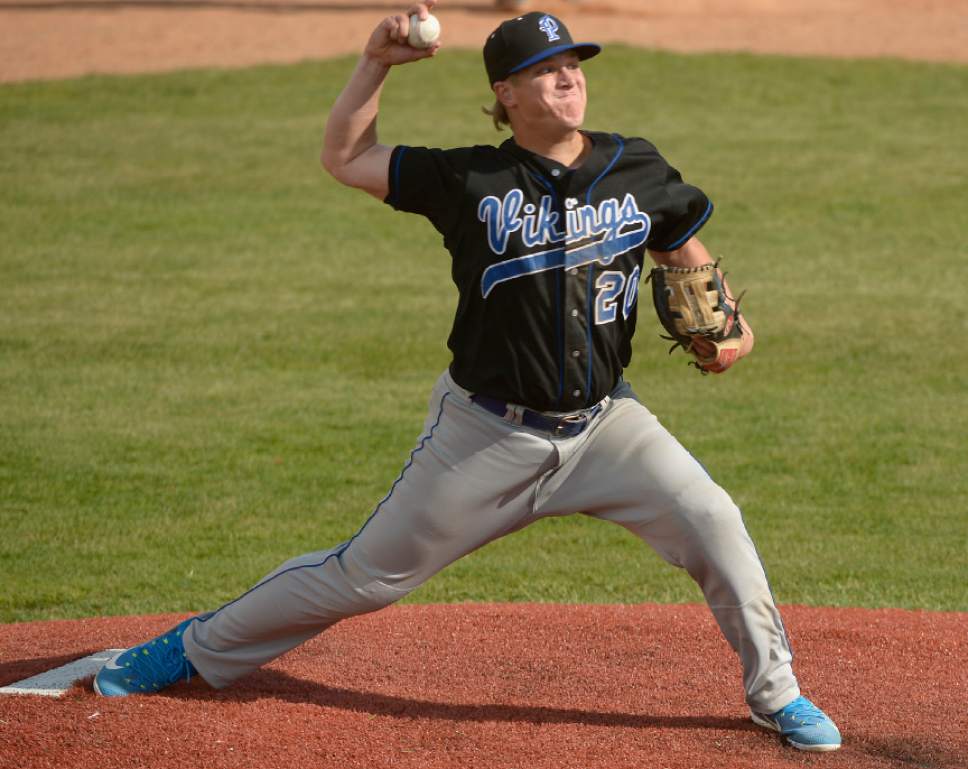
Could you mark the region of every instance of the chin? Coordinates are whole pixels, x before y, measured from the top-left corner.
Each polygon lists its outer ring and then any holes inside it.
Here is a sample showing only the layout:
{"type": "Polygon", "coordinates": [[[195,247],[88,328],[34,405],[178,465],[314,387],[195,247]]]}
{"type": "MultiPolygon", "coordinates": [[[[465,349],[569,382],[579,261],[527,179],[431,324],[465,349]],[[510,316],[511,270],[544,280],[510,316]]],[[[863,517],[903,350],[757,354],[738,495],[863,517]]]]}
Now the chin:
{"type": "Polygon", "coordinates": [[[577,113],[569,113],[559,116],[559,122],[561,125],[570,129],[575,129],[580,128],[584,121],[584,110],[577,113]]]}

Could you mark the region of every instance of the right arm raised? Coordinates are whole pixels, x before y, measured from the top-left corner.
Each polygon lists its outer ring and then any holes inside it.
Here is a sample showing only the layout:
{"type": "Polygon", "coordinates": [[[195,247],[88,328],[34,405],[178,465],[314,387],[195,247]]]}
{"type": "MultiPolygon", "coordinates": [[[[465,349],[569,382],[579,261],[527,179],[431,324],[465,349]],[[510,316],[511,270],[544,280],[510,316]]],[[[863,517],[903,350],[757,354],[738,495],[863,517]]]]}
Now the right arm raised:
{"type": "Polygon", "coordinates": [[[333,105],[326,126],[321,161],[325,169],[342,183],[365,191],[381,200],[387,197],[389,164],[392,148],[378,143],[376,127],[380,94],[390,67],[434,56],[440,47],[439,42],[426,49],[412,48],[407,42],[410,15],[417,12],[423,20],[437,0],[426,0],[411,7],[406,13],[385,18],[373,32],[348,83],[333,105]]]}

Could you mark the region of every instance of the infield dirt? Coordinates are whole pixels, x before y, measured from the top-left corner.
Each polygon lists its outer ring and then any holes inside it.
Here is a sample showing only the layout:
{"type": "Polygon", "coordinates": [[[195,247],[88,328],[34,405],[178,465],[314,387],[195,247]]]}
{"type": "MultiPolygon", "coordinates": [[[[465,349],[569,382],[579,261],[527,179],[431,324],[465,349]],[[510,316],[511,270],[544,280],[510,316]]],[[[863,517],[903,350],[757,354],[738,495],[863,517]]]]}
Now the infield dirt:
{"type": "MultiPolygon", "coordinates": [[[[813,756],[782,746],[773,734],[750,724],[743,702],[738,664],[704,606],[455,605],[394,606],[380,613],[346,621],[232,687],[216,692],[199,682],[176,685],[162,695],[107,699],[96,696],[85,681],[59,700],[37,697],[0,697],[0,767],[75,767],[79,769],[205,767],[326,767],[464,769],[698,769],[712,767],[772,769],[821,765],[826,769],[874,769],[910,767],[964,769],[968,755],[968,615],[952,613],[784,607],[783,612],[797,656],[795,666],[807,693],[836,718],[846,738],[840,752],[813,756]]],[[[165,629],[181,617],[167,615],[141,618],[108,618],[7,625],[0,636],[0,686],[106,646],[129,646],[165,629]]]]}

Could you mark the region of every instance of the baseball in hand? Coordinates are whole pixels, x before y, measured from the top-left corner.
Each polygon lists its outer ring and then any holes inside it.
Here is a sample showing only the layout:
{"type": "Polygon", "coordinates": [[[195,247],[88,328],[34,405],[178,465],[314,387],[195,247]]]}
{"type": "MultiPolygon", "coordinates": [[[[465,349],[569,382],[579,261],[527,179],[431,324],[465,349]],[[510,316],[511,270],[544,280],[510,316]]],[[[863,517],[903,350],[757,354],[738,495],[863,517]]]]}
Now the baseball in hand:
{"type": "Polygon", "coordinates": [[[436,17],[429,14],[425,20],[421,20],[418,14],[412,14],[410,18],[408,42],[411,47],[418,48],[428,48],[439,38],[440,32],[440,24],[436,17]]]}

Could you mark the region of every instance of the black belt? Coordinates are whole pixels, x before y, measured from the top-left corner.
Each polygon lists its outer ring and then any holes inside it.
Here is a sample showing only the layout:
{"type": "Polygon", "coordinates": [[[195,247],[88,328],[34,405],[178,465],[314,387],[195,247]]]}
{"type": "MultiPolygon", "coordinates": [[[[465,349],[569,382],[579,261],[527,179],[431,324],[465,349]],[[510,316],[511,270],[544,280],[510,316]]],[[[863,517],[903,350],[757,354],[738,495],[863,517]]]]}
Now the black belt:
{"type": "Polygon", "coordinates": [[[548,415],[541,412],[514,405],[498,399],[483,395],[473,394],[470,400],[488,411],[506,420],[538,430],[555,434],[557,436],[571,437],[579,434],[586,428],[592,419],[602,408],[604,404],[600,403],[585,411],[558,417],[548,415]]]}

